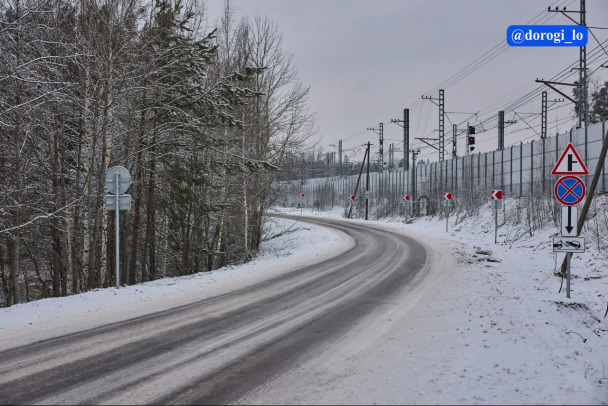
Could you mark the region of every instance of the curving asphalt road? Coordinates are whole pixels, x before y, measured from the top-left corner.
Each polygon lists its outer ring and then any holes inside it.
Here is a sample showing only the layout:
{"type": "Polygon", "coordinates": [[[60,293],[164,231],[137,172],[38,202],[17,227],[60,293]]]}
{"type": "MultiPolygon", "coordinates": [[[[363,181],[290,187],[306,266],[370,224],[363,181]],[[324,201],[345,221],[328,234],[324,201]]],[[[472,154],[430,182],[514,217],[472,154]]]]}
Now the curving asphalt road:
{"type": "MultiPolygon", "coordinates": [[[[248,393],[274,377],[297,366],[312,355],[315,349],[337,340],[365,316],[377,309],[382,303],[405,288],[424,267],[427,260],[427,250],[421,243],[406,236],[355,222],[325,219],[300,218],[308,222],[333,228],[349,235],[354,241],[352,248],[344,253],[321,263],[307,266],[239,290],[168,310],[0,352],[0,404],[224,404],[237,402],[248,393]]],[[[295,219],[299,216],[283,216],[295,219]]]]}

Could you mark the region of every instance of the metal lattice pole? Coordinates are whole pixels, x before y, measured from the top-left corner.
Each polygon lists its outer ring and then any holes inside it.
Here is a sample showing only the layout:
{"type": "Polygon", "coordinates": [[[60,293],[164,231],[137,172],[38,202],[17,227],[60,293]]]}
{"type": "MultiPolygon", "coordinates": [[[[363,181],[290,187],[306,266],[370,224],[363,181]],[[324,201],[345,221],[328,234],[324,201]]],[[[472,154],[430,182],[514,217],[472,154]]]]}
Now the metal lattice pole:
{"type": "Polygon", "coordinates": [[[439,160],[440,162],[444,160],[444,116],[445,112],[444,109],[444,89],[439,89],[439,160]]]}

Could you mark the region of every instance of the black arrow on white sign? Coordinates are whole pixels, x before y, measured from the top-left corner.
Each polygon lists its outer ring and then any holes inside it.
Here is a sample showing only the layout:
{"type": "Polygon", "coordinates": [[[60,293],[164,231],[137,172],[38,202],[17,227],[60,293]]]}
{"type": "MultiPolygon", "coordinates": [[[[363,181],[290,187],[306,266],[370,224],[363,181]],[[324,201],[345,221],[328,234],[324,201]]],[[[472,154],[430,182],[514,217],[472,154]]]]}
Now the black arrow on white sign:
{"type": "Polygon", "coordinates": [[[572,219],[572,207],[568,205],[567,226],[565,226],[565,227],[569,234],[572,230],[574,228],[571,221],[572,219]]]}
{"type": "Polygon", "coordinates": [[[575,206],[562,206],[561,211],[561,236],[576,237],[578,232],[578,228],[577,224],[578,218],[578,208],[575,206]]]}

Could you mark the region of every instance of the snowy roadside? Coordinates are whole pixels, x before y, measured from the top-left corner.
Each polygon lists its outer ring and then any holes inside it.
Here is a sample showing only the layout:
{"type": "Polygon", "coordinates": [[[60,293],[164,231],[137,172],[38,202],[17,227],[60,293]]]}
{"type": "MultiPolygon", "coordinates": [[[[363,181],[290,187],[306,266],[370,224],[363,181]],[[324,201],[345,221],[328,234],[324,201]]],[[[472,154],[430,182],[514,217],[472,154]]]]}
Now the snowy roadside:
{"type": "MultiPolygon", "coordinates": [[[[423,217],[408,225],[398,218],[378,222],[388,227],[439,240],[443,251],[452,255],[459,267],[446,270],[443,280],[411,309],[403,302],[386,310],[384,333],[372,340],[352,335],[353,344],[341,343],[342,348],[333,348],[289,376],[283,377],[244,402],[256,403],[373,404],[430,404],[608,404],[608,329],[604,315],[608,298],[608,268],[605,254],[590,249],[573,260],[571,299],[565,298],[565,283],[560,294],[560,278],[553,276],[553,270],[563,259],[553,255],[550,242],[553,230],[543,230],[508,244],[504,242],[513,230],[499,229],[498,244],[494,243],[494,212],[488,207],[477,216],[456,223],[451,217],[447,233],[445,219],[423,217]]],[[[307,213],[311,215],[341,217],[340,210],[329,213],[307,213]]],[[[300,212],[283,208],[283,212],[300,212]]]]}
{"type": "Polygon", "coordinates": [[[248,263],[224,267],[218,270],[180,277],[168,278],[127,287],[100,289],[63,298],[49,298],[0,309],[0,351],[35,341],[115,322],[174,307],[248,286],[296,268],[302,263],[319,262],[349,248],[352,243],[349,237],[329,229],[277,218],[268,220],[267,240],[263,242],[259,255],[248,263]]]}

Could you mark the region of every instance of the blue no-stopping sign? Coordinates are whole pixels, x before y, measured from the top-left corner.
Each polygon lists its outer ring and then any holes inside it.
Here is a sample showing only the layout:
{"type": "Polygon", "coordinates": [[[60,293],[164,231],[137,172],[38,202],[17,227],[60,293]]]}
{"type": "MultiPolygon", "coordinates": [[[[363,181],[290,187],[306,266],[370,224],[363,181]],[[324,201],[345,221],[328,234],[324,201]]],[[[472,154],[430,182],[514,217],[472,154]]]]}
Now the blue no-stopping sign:
{"type": "Polygon", "coordinates": [[[564,176],[559,179],[555,185],[554,191],[556,197],[560,203],[569,206],[575,205],[581,202],[584,197],[586,189],[584,184],[581,179],[575,176],[564,176]]]}

